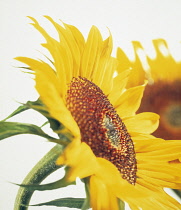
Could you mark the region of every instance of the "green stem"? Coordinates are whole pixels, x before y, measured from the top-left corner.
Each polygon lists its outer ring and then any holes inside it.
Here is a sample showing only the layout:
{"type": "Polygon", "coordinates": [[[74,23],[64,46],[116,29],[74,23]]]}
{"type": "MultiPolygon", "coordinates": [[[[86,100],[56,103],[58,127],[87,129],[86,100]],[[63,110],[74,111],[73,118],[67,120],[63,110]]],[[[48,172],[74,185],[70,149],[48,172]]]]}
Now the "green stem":
{"type": "MultiPolygon", "coordinates": [[[[35,166],[29,173],[23,181],[22,184],[26,185],[29,184],[38,184],[42,182],[45,178],[53,172],[60,168],[62,166],[57,166],[55,163],[55,162],[60,154],[62,153],[62,146],[58,145],[57,145],[51,149],[35,166]]],[[[27,210],[28,208],[29,203],[34,191],[29,191],[25,188],[24,187],[20,187],[15,201],[14,210],[27,210]]]]}
{"type": "Polygon", "coordinates": [[[82,206],[81,210],[86,210],[90,208],[90,198],[89,183],[89,178],[85,178],[82,180],[85,184],[85,186],[86,198],[82,206]]]}

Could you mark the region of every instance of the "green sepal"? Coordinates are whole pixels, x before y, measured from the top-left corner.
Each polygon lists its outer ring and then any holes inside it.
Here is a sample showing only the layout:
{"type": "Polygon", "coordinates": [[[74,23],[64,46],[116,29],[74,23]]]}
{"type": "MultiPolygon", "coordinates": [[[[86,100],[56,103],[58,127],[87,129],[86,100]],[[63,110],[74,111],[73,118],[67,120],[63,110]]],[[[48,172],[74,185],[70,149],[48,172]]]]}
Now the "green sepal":
{"type": "Polygon", "coordinates": [[[50,206],[63,207],[74,208],[81,209],[83,204],[85,200],[84,198],[73,198],[69,197],[71,198],[62,198],[50,201],[43,203],[32,205],[29,206],[50,206]]]}
{"type": "MultiPolygon", "coordinates": [[[[24,185],[28,185],[39,184],[47,177],[52,173],[58,169],[62,167],[63,166],[60,166],[56,165],[56,161],[59,156],[61,155],[62,151],[62,147],[61,145],[57,145],[51,149],[33,168],[28,174],[25,178],[22,183],[24,185]]],[[[20,187],[16,197],[15,203],[14,210],[27,210],[28,208],[29,203],[34,191],[30,191],[23,187],[20,187]]]]}
{"type": "Polygon", "coordinates": [[[1,121],[0,124],[0,140],[16,135],[23,134],[31,134],[38,135],[42,137],[46,138],[50,140],[56,140],[60,141],[60,140],[50,136],[44,132],[41,128],[35,125],[31,124],[24,123],[12,122],[1,121]]]}
{"type": "MultiPolygon", "coordinates": [[[[28,67],[18,67],[16,68],[25,69],[31,71],[32,71],[32,69],[28,67]]],[[[23,71],[25,73],[29,73],[31,72],[23,71]]]]}
{"type": "Polygon", "coordinates": [[[47,125],[48,124],[50,123],[47,121],[45,122],[40,126],[41,128],[47,125]]]}
{"type": "MultiPolygon", "coordinates": [[[[39,98],[38,100],[34,101],[29,101],[25,104],[23,104],[16,109],[13,113],[8,116],[8,117],[1,121],[0,122],[3,122],[12,117],[22,112],[27,110],[32,109],[38,112],[43,115],[43,116],[47,118],[48,122],[47,120],[41,127],[49,123],[50,124],[50,128],[58,135],[59,139],[62,139],[62,143],[59,141],[55,141],[57,140],[54,138],[50,138],[47,136],[44,138],[47,138],[48,137],[49,140],[55,140],[54,142],[56,143],[64,144],[66,145],[71,142],[72,137],[73,137],[67,129],[58,121],[50,116],[50,115],[47,108],[46,107],[41,101],[39,98]]],[[[28,131],[28,134],[32,134],[31,132],[29,133],[28,131]]],[[[16,133],[15,135],[17,135],[16,133]]],[[[21,135],[21,132],[20,133],[21,135]]]]}
{"type": "Polygon", "coordinates": [[[23,105],[25,106],[29,108],[29,109],[33,109],[33,110],[37,111],[43,115],[48,118],[49,116],[50,118],[50,115],[46,107],[41,101],[42,100],[38,99],[35,101],[27,101],[27,103],[23,105]]]}
{"type": "Polygon", "coordinates": [[[181,189],[172,189],[175,194],[180,198],[181,198],[181,189]]]}
{"type": "Polygon", "coordinates": [[[122,200],[118,199],[118,204],[119,210],[125,210],[125,204],[122,200]]]}
{"type": "Polygon", "coordinates": [[[25,189],[29,191],[33,191],[37,190],[39,191],[52,190],[57,189],[68,186],[69,185],[76,185],[76,184],[75,180],[74,182],[67,182],[66,177],[63,177],[63,178],[59,180],[48,184],[40,185],[33,184],[31,185],[19,184],[15,184],[21,187],[27,188],[25,189]]]}
{"type": "Polygon", "coordinates": [[[41,101],[39,98],[37,101],[28,101],[26,104],[26,106],[32,109],[33,109],[41,114],[48,119],[48,121],[50,124],[50,128],[58,135],[60,139],[64,139],[64,141],[68,142],[66,143],[70,143],[70,142],[73,136],[70,133],[60,122],[55,119],[51,117],[46,107],[41,101]]]}
{"type": "Polygon", "coordinates": [[[62,128],[62,124],[58,121],[52,118],[49,113],[46,107],[41,101],[39,98],[38,100],[34,101],[29,101],[25,104],[23,105],[38,112],[48,119],[48,121],[50,124],[50,126],[53,131],[60,130],[62,128]]]}
{"type": "Polygon", "coordinates": [[[34,101],[27,101],[27,103],[23,104],[22,104],[14,111],[9,116],[2,120],[3,121],[5,121],[14,116],[21,113],[22,112],[27,110],[32,109],[38,112],[48,119],[49,124],[50,122],[50,126],[55,132],[55,130],[59,130],[61,126],[60,122],[59,122],[51,117],[46,107],[41,101],[39,98],[38,100],[34,101]]]}

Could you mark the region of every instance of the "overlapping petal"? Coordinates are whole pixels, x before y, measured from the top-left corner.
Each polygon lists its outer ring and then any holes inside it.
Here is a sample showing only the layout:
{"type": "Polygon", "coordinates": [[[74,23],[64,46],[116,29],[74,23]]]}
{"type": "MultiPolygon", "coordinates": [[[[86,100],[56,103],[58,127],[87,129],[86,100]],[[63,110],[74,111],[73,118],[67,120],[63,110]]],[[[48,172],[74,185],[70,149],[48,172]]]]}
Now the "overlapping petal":
{"type": "Polygon", "coordinates": [[[98,178],[98,177],[93,175],[93,176],[90,177],[90,186],[91,202],[93,209],[111,209],[118,210],[118,201],[116,196],[112,193],[110,188],[104,183],[102,179],[98,178]]]}
{"type": "Polygon", "coordinates": [[[114,104],[114,106],[117,112],[122,118],[135,115],[135,113],[138,109],[140,105],[143,94],[143,93],[145,86],[146,85],[143,85],[139,86],[130,88],[126,91],[121,94],[119,98],[114,104]]]}
{"type": "Polygon", "coordinates": [[[157,114],[149,112],[144,112],[128,118],[124,119],[124,122],[127,128],[130,132],[135,132],[149,134],[153,133],[157,128],[159,123],[159,116],[157,114]]]}

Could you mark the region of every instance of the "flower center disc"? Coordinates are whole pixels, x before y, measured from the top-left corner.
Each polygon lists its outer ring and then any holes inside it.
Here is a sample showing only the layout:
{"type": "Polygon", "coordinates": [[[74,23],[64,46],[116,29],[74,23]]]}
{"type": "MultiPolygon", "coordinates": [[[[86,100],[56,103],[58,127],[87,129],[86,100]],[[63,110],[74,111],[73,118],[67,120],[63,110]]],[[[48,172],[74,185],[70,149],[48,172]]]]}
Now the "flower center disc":
{"type": "Polygon", "coordinates": [[[163,115],[162,113],[163,118],[166,118],[163,121],[169,130],[170,129],[174,129],[180,131],[181,129],[181,104],[170,104],[170,106],[169,106],[164,109],[163,110],[163,115]]]}
{"type": "Polygon", "coordinates": [[[67,106],[78,125],[80,129],[81,135],[81,141],[87,143],[91,148],[94,154],[98,157],[104,158],[108,160],[114,164],[120,172],[122,176],[122,178],[127,180],[130,184],[135,184],[136,180],[136,174],[137,168],[134,147],[132,140],[124,124],[107,98],[99,87],[85,78],[80,77],[78,78],[73,78],[70,85],[69,89],[67,93],[67,106]]]}

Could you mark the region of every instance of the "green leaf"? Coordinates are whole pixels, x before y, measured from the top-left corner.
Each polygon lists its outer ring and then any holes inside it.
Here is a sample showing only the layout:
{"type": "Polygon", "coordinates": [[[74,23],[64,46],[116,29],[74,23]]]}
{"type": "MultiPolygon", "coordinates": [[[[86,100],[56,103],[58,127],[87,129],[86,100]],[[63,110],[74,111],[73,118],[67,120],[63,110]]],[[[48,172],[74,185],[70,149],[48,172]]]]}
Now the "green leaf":
{"type": "MultiPolygon", "coordinates": [[[[57,166],[55,162],[56,162],[57,159],[62,152],[62,146],[57,144],[57,145],[50,150],[34,167],[28,174],[22,183],[23,184],[25,185],[40,184],[45,178],[58,169],[62,167],[63,166],[57,166]]],[[[15,202],[14,210],[27,210],[28,208],[29,203],[34,191],[30,191],[25,188],[21,187],[20,186],[15,202]]]]}
{"type": "Polygon", "coordinates": [[[41,191],[50,190],[57,189],[68,186],[69,185],[74,185],[77,183],[75,182],[67,182],[65,177],[63,177],[63,178],[55,182],[54,182],[47,184],[42,185],[38,185],[32,184],[34,185],[17,184],[15,185],[20,185],[18,186],[26,188],[26,190],[30,191],[34,191],[36,190],[41,191]]]}
{"type": "Polygon", "coordinates": [[[10,118],[20,113],[29,109],[30,108],[25,105],[22,105],[20,106],[11,114],[3,120],[1,121],[5,121],[10,118]]]}
{"type": "Polygon", "coordinates": [[[0,124],[0,140],[16,135],[23,134],[31,134],[38,135],[45,138],[52,140],[58,140],[54,138],[45,133],[41,128],[35,125],[31,124],[22,123],[12,122],[7,122],[1,121],[0,124]]]}
{"type": "Polygon", "coordinates": [[[85,199],[83,198],[62,198],[58,199],[47,202],[34,205],[30,205],[33,206],[50,206],[63,207],[76,208],[81,209],[81,208],[83,204],[85,199]]]}

